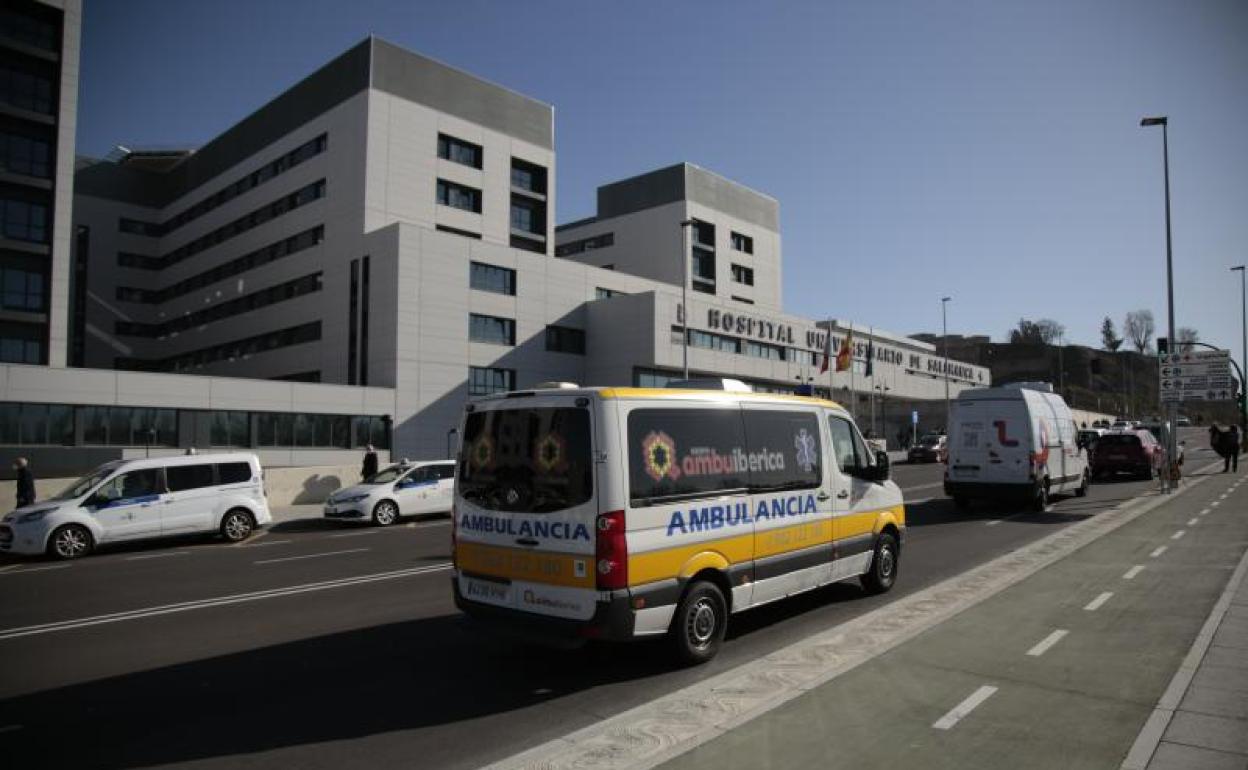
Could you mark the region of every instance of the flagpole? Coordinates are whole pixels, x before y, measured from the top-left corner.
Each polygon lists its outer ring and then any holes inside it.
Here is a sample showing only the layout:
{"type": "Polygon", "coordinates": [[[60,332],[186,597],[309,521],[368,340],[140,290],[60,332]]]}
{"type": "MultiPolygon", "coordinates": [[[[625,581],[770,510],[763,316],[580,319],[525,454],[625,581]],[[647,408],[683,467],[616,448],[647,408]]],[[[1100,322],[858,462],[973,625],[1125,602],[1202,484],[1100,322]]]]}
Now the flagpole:
{"type": "Polygon", "coordinates": [[[829,385],[829,400],[835,400],[834,387],[833,387],[835,368],[832,362],[831,356],[832,346],[832,320],[830,316],[827,320],[827,330],[825,350],[825,360],[829,377],[828,383],[829,385]]]}
{"type": "Polygon", "coordinates": [[[850,395],[851,416],[856,423],[856,400],[855,371],[854,367],[855,359],[855,349],[856,343],[853,339],[852,320],[849,324],[848,336],[849,334],[849,366],[851,374],[850,395]]]}
{"type": "Polygon", "coordinates": [[[873,355],[873,326],[869,326],[869,333],[867,361],[866,375],[872,379],[867,383],[869,388],[869,396],[871,411],[871,430],[874,439],[876,436],[876,413],[873,362],[871,358],[873,355]]]}

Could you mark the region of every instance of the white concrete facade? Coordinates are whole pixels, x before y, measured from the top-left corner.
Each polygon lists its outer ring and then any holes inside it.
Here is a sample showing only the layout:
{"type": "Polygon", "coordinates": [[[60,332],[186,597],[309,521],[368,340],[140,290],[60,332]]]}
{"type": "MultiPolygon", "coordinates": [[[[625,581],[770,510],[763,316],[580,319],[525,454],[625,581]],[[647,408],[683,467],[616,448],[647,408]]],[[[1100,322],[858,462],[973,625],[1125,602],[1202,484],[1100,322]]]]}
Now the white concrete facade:
{"type": "MultiPolygon", "coordinates": [[[[45,378],[48,387],[4,385],[2,400],[95,405],[111,387],[118,405],[389,416],[394,456],[443,457],[473,389],[474,367],[520,390],[551,379],[603,385],[646,384],[680,372],[683,352],[679,311],[683,220],[714,226],[714,294],[689,289],[690,369],[695,374],[741,377],[762,388],[787,391],[809,381],[836,396],[850,384],[850,374],[819,375],[819,358],[828,346],[824,323],[783,313],[779,205],[774,199],[687,163],[601,187],[598,217],[555,229],[554,108],[372,38],[335,60],[199,150],[144,167],[136,153],[115,162],[81,162],[76,179],[74,224],[87,234],[87,294],[81,330],[87,369],[45,369],[6,375],[25,383],[45,378]],[[503,320],[509,339],[473,339],[473,314],[503,320]],[[556,258],[556,245],[610,232],[611,245],[556,258]],[[492,289],[472,284],[473,264],[512,271],[492,289]],[[442,183],[477,192],[474,206],[439,203],[442,183]],[[467,144],[476,162],[440,158],[439,136],[467,144]],[[276,258],[265,248],[316,232],[276,258]],[[546,212],[526,228],[512,208],[546,212]],[[270,211],[267,207],[315,187],[317,193],[270,211]],[[733,264],[751,270],[752,283],[734,279],[733,264]],[[530,188],[514,169],[546,177],[530,188]],[[342,395],[353,389],[370,394],[358,403],[342,395]],[[119,367],[175,373],[118,372],[119,367]],[[313,382],[255,382],[297,378],[313,382]]],[[[933,401],[943,397],[943,377],[933,374],[931,345],[877,332],[875,382],[902,399],[933,401]]],[[[987,384],[987,370],[963,367],[952,388],[987,384]]]]}

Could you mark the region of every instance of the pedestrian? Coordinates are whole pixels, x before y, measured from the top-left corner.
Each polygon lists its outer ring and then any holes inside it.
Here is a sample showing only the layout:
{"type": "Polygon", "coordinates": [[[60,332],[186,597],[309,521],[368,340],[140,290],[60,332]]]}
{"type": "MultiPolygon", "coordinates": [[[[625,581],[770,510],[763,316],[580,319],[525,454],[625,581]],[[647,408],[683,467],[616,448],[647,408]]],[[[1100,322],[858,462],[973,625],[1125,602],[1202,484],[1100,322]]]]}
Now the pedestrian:
{"type": "Polygon", "coordinates": [[[33,474],[29,468],[27,458],[19,457],[12,463],[16,474],[16,500],[18,509],[32,504],[36,502],[36,494],[33,474]]]}
{"type": "Polygon", "coordinates": [[[362,472],[362,478],[367,479],[377,474],[378,470],[378,456],[373,445],[370,444],[366,446],[366,452],[363,459],[362,472]]]}
{"type": "Polygon", "coordinates": [[[1238,426],[1231,425],[1223,440],[1225,448],[1224,459],[1224,472],[1238,472],[1238,458],[1240,451],[1240,438],[1238,426]]]}

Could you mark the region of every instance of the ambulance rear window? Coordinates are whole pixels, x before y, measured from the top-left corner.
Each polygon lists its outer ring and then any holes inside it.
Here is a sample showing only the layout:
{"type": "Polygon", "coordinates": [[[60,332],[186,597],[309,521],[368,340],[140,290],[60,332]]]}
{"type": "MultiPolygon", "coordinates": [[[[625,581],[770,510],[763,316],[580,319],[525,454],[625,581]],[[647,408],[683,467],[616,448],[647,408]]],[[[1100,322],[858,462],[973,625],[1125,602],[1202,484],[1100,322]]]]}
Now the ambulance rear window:
{"type": "Polygon", "coordinates": [[[471,413],[466,421],[459,467],[459,493],[465,500],[489,510],[508,512],[545,513],[563,510],[588,502],[593,496],[593,472],[589,415],[587,410],[579,408],[530,408],[480,411],[471,413]]]}

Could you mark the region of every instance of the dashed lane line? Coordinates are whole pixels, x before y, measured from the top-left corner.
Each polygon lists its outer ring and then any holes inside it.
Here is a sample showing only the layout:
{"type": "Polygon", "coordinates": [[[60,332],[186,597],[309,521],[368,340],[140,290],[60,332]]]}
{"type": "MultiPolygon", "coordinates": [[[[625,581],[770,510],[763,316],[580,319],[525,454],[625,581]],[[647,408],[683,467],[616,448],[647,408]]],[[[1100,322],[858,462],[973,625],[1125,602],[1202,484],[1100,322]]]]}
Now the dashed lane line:
{"type": "Polygon", "coordinates": [[[383,530],[375,529],[371,529],[365,530],[333,534],[327,536],[330,538],[338,538],[353,537],[365,535],[373,535],[378,533],[383,530]]]}
{"type": "Polygon", "coordinates": [[[1187,526],[1191,527],[1196,526],[1199,522],[1199,518],[1193,517],[1187,522],[1187,526]]]}
{"type": "Polygon", "coordinates": [[[1178,540],[1182,538],[1186,534],[1185,530],[1180,529],[1174,533],[1171,537],[1172,540],[1178,540]]]}
{"type": "Polygon", "coordinates": [[[1111,592],[1103,592],[1086,605],[1083,609],[1086,611],[1095,611],[1105,604],[1114,594],[1111,592]]]}
{"type": "Polygon", "coordinates": [[[264,547],[291,543],[293,541],[289,539],[284,539],[282,540],[271,540],[261,543],[252,543],[240,544],[239,547],[246,548],[264,547]]]}
{"type": "Polygon", "coordinates": [[[302,560],[369,551],[369,548],[356,548],[354,549],[349,549],[296,556],[276,558],[272,559],[260,560],[252,562],[257,565],[302,560]]]}
{"type": "Polygon", "coordinates": [[[1122,577],[1125,580],[1132,580],[1145,568],[1144,565],[1135,565],[1128,570],[1122,577]]]}
{"type": "Polygon", "coordinates": [[[1026,655],[1034,657],[1038,657],[1042,655],[1067,635],[1070,631],[1063,629],[1059,629],[1054,631],[1027,651],[1026,655]]]}
{"type": "Polygon", "coordinates": [[[996,686],[985,685],[980,687],[973,693],[934,723],[932,727],[939,730],[949,730],[999,690],[996,686]]]}
{"type": "Polygon", "coordinates": [[[1168,546],[1162,545],[1153,550],[1150,554],[1150,558],[1156,558],[1162,555],[1168,548],[1168,546]]]}
{"type": "Polygon", "coordinates": [[[126,561],[146,560],[187,555],[192,552],[181,549],[180,551],[172,551],[150,554],[145,554],[127,557],[123,558],[126,561]]]}
{"type": "Polygon", "coordinates": [[[441,572],[452,569],[451,562],[326,581],[296,585],[286,587],[185,602],[82,618],[0,630],[0,641],[28,636],[37,635],[202,609],[288,596],[441,572]]]}
{"type": "Polygon", "coordinates": [[[20,564],[12,566],[15,567],[11,571],[5,572],[0,574],[7,575],[18,575],[36,572],[69,568],[74,565],[66,564],[47,565],[41,566],[29,567],[20,564]]]}

